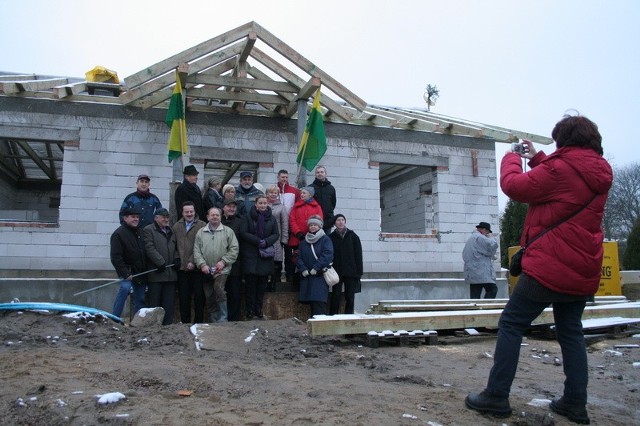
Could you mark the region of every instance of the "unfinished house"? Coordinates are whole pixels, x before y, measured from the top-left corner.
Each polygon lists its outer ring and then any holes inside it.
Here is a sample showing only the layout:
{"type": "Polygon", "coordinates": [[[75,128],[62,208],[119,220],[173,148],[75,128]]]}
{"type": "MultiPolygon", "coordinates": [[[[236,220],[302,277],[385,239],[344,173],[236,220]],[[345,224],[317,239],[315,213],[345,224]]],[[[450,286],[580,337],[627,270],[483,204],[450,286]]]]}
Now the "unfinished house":
{"type": "Polygon", "coordinates": [[[336,213],[343,213],[363,244],[365,271],[362,294],[357,296],[357,311],[382,298],[443,298],[468,297],[468,288],[460,284],[463,265],[461,254],[464,243],[479,221],[489,221],[495,231],[499,228],[495,144],[526,138],[544,144],[552,142],[544,137],[444,116],[423,110],[370,105],[257,23],[250,22],[126,77],[123,82],[100,82],[62,77],[0,72],[0,294],[3,299],[18,297],[28,300],[57,301],[110,308],[116,287],[74,298],[73,292],[117,278],[109,260],[109,237],[118,225],[118,210],[124,197],[135,189],[136,176],[143,173],[151,175],[151,189],[167,207],[173,208],[171,190],[182,177],[180,164],[167,163],[168,128],[164,120],[178,71],[186,97],[186,117],[189,149],[184,164],[194,164],[200,172],[199,185],[216,175],[235,185],[241,170],[251,170],[264,186],[275,182],[277,170],[288,169],[292,182],[311,183],[314,173],[298,173],[296,161],[297,145],[306,120],[307,105],[316,88],[321,90],[328,149],[321,162],[338,194],[336,213]]]}

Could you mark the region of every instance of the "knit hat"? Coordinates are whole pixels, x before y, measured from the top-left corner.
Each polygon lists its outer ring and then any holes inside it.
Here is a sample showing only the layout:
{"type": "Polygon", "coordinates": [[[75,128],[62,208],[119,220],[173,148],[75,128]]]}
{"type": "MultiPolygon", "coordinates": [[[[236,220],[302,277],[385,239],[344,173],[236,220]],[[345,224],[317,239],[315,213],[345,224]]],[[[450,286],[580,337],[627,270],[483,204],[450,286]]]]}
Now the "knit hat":
{"type": "Polygon", "coordinates": [[[323,225],[323,221],[317,216],[315,215],[313,216],[312,216],[308,219],[307,224],[308,226],[312,224],[318,225],[321,229],[323,225]]]}
{"type": "Polygon", "coordinates": [[[335,223],[336,220],[340,217],[344,219],[346,223],[346,217],[342,214],[336,214],[333,219],[334,223],[335,223]]]}
{"type": "Polygon", "coordinates": [[[312,186],[306,186],[301,189],[306,191],[313,197],[315,194],[315,188],[312,186]]]}

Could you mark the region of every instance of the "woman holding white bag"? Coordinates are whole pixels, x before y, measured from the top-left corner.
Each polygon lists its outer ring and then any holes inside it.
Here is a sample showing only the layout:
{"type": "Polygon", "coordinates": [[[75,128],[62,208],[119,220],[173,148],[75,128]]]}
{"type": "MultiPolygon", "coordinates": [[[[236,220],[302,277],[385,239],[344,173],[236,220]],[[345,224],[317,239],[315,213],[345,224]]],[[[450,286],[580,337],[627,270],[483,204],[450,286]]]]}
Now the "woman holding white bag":
{"type": "Polygon", "coordinates": [[[323,270],[329,267],[333,260],[333,245],[330,239],[322,230],[323,222],[319,215],[313,215],[307,220],[308,231],[304,239],[300,242],[299,251],[296,262],[297,268],[301,275],[299,299],[300,302],[310,304],[311,308],[311,315],[327,315],[328,286],[323,276],[323,270]]]}

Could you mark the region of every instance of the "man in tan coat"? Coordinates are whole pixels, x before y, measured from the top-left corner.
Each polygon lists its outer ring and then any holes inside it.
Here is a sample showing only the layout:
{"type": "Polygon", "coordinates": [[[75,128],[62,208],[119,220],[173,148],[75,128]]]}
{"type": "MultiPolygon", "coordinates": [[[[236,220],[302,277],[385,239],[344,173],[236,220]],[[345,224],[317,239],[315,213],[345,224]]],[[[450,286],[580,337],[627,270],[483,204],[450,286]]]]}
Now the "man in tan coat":
{"type": "Polygon", "coordinates": [[[206,299],[206,305],[210,321],[221,322],[227,321],[228,314],[225,284],[233,263],[237,260],[239,251],[239,243],[232,228],[222,225],[221,220],[222,213],[220,209],[213,207],[208,212],[208,224],[197,232],[194,247],[194,261],[197,267],[205,277],[203,285],[206,299]]]}
{"type": "Polygon", "coordinates": [[[178,271],[178,289],[179,305],[181,322],[186,324],[197,323],[202,323],[204,319],[205,296],[203,288],[202,273],[196,268],[193,256],[193,249],[197,232],[207,224],[199,219],[195,211],[195,207],[194,203],[190,201],[185,201],[182,207],[182,218],[176,223],[172,227],[176,240],[178,254],[181,260],[181,264],[178,271]],[[191,300],[193,299],[194,317],[193,322],[191,319],[192,305],[191,300]]]}

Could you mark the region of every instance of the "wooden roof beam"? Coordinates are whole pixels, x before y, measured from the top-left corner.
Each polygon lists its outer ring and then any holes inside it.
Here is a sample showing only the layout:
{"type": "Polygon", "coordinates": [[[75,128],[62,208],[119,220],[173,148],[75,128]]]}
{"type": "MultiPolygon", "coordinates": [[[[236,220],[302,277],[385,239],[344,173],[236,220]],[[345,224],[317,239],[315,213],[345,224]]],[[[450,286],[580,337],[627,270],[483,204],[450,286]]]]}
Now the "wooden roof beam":
{"type": "Polygon", "coordinates": [[[254,22],[253,27],[257,32],[260,39],[276,51],[299,67],[310,75],[321,79],[324,85],[347,102],[349,104],[355,108],[362,111],[366,107],[367,103],[319,68],[288,45],[276,37],[260,25],[254,22]]]}
{"type": "Polygon", "coordinates": [[[53,79],[32,80],[28,80],[9,82],[4,82],[0,81],[0,93],[13,94],[23,92],[34,92],[44,90],[49,90],[56,86],[68,84],[68,79],[64,78],[51,78],[53,79]]]}
{"type": "Polygon", "coordinates": [[[32,80],[36,80],[37,78],[36,74],[17,74],[13,75],[0,75],[0,82],[19,81],[32,80]]]}
{"type": "Polygon", "coordinates": [[[303,99],[307,100],[312,97],[315,91],[321,87],[321,80],[316,77],[312,77],[300,90],[298,94],[295,99],[291,100],[285,111],[284,115],[287,117],[291,117],[297,112],[298,104],[298,99],[303,99]]]}
{"type": "Polygon", "coordinates": [[[201,88],[192,88],[189,92],[189,96],[197,98],[207,98],[219,100],[253,102],[263,104],[284,105],[288,105],[287,100],[277,95],[241,92],[230,93],[222,90],[217,90],[203,87],[201,88]]]}
{"type": "MultiPolygon", "coordinates": [[[[266,90],[275,92],[298,93],[298,88],[287,82],[278,82],[273,80],[242,78],[230,76],[221,76],[207,75],[200,73],[188,77],[187,82],[195,85],[197,84],[212,85],[220,87],[234,87],[242,89],[259,90],[266,90]]],[[[250,68],[247,73],[253,75],[252,70],[255,68],[250,68]]]]}
{"type": "Polygon", "coordinates": [[[86,92],[87,86],[85,81],[80,82],[53,87],[53,93],[54,97],[60,99],[64,98],[68,96],[75,95],[79,94],[83,92],[86,92]]]}
{"type": "Polygon", "coordinates": [[[46,174],[49,179],[56,180],[56,175],[44,162],[40,157],[31,147],[26,141],[15,141],[21,148],[42,171],[46,174]]]}
{"type": "MultiPolygon", "coordinates": [[[[139,106],[145,109],[152,107],[165,100],[169,99],[173,91],[172,84],[175,83],[175,76],[172,72],[148,82],[141,86],[124,93],[119,97],[123,100],[123,104],[131,104],[135,106],[139,106]],[[152,94],[148,99],[140,99],[146,96],[152,94]]],[[[189,64],[189,74],[192,75],[204,70],[208,70],[218,65],[226,67],[231,63],[227,61],[238,55],[241,46],[237,45],[233,45],[227,48],[189,64]]]]}
{"type": "Polygon", "coordinates": [[[257,33],[254,31],[250,31],[247,36],[244,46],[239,56],[238,62],[246,62],[250,54],[250,53],[254,46],[257,39],[257,33]]]}
{"type": "Polygon", "coordinates": [[[180,63],[190,63],[199,58],[210,55],[213,52],[225,46],[227,46],[247,36],[253,27],[252,21],[237,28],[206,41],[157,63],[125,78],[125,84],[128,89],[131,89],[168,72],[180,63]]]}
{"type": "MultiPolygon", "coordinates": [[[[252,57],[270,69],[284,79],[300,89],[307,83],[294,73],[287,69],[257,48],[254,48],[252,52],[252,57]]],[[[354,115],[328,97],[324,96],[321,99],[321,104],[344,120],[349,122],[354,115]]]]}

